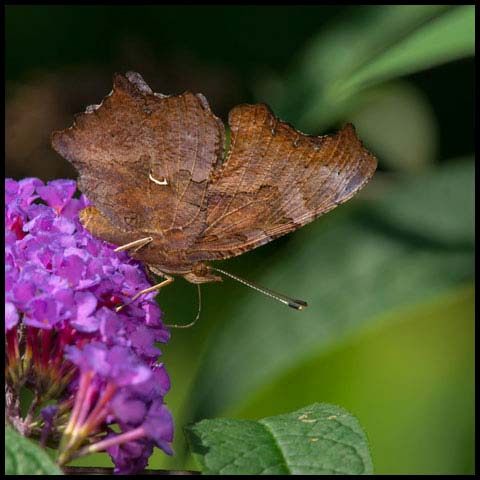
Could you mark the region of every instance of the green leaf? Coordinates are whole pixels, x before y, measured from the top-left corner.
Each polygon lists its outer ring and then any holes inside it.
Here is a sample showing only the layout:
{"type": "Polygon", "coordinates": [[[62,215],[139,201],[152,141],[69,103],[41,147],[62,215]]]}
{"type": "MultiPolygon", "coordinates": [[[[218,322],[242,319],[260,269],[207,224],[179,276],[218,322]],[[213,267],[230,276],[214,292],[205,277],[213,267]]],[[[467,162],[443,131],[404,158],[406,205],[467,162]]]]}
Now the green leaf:
{"type": "Polygon", "coordinates": [[[439,138],[438,123],[431,106],[424,94],[412,84],[407,82],[398,81],[371,89],[362,96],[362,101],[355,110],[349,114],[349,121],[354,124],[358,134],[370,151],[374,152],[382,166],[394,171],[418,172],[432,167],[437,157],[439,138]]]}
{"type": "Polygon", "coordinates": [[[448,6],[418,5],[412,6],[398,5],[367,6],[353,8],[342,19],[323,31],[311,41],[310,47],[306,49],[302,56],[301,65],[305,78],[315,85],[329,88],[336,83],[344,82],[373,62],[384,53],[422,27],[452,8],[448,6]]]}
{"type": "Polygon", "coordinates": [[[204,474],[372,474],[372,466],[366,437],[357,420],[349,413],[338,407],[325,404],[314,404],[294,412],[262,419],[257,421],[226,419],[204,420],[186,428],[187,438],[204,474]]]}
{"type": "Polygon", "coordinates": [[[292,67],[292,73],[283,79],[269,80],[266,88],[258,90],[263,101],[267,100],[279,115],[309,133],[319,132],[343,118],[362,103],[362,91],[374,85],[463,57],[474,55],[474,6],[418,5],[376,5],[351,8],[342,19],[321,32],[310,44],[292,67]],[[292,91],[301,92],[301,95],[292,95],[292,91]],[[273,90],[267,87],[272,84],[277,85],[273,90]]]}
{"type": "Polygon", "coordinates": [[[452,246],[473,248],[474,242],[475,169],[474,160],[466,158],[453,160],[447,163],[435,172],[427,172],[420,175],[405,178],[386,196],[381,204],[375,202],[371,202],[371,213],[397,231],[404,234],[415,235],[421,240],[432,242],[445,246],[452,246]]]}
{"type": "Polygon", "coordinates": [[[361,68],[342,83],[335,87],[339,95],[354,93],[362,88],[396,77],[408,74],[461,58],[474,55],[475,51],[475,5],[470,5],[460,6],[442,14],[416,29],[404,38],[399,37],[395,43],[391,45],[375,59],[361,68]]]}
{"type": "MultiPolygon", "coordinates": [[[[251,291],[238,293],[236,303],[233,298],[221,307],[224,319],[211,335],[200,363],[191,398],[193,419],[210,417],[244,402],[260,388],[305,360],[332,348],[363,329],[377,324],[386,313],[424,303],[472,279],[474,272],[474,251],[470,216],[461,212],[473,208],[464,192],[470,191],[471,175],[448,165],[433,172],[416,187],[418,176],[411,176],[391,199],[386,193],[372,201],[373,205],[360,205],[359,201],[341,207],[272,246],[265,246],[261,257],[257,252],[249,252],[250,268],[244,271],[234,269],[234,260],[229,261],[230,270],[268,287],[308,301],[309,307],[301,312],[291,310],[251,291]],[[449,179],[457,193],[445,196],[445,179],[449,179]],[[399,219],[398,229],[385,221],[391,215],[399,219]]],[[[388,187],[378,183],[379,191],[388,187]]]]}
{"type": "Polygon", "coordinates": [[[49,456],[39,445],[28,439],[22,436],[6,424],[5,429],[5,475],[62,475],[62,472],[49,456]]]}
{"type": "Polygon", "coordinates": [[[224,414],[238,418],[256,418],[296,409],[299,401],[309,404],[318,400],[341,405],[356,415],[368,436],[371,454],[376,474],[441,474],[446,475],[473,474],[475,470],[475,289],[473,282],[468,286],[456,289],[422,306],[391,312],[392,318],[383,322],[380,328],[371,329],[358,335],[330,350],[297,365],[260,390],[250,401],[224,414]]]}

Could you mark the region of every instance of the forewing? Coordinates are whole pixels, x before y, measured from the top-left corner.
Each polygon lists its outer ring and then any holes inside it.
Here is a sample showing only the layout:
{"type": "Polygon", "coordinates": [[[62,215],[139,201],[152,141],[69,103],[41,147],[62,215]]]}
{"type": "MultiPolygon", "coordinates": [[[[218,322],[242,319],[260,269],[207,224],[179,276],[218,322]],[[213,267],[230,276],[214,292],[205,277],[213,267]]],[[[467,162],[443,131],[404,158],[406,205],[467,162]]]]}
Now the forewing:
{"type": "Polygon", "coordinates": [[[231,130],[231,147],[224,165],[217,169],[207,191],[207,227],[191,249],[191,258],[197,260],[219,259],[235,256],[264,244],[276,238],[299,228],[347,200],[362,188],[374,173],[377,163],[375,157],[365,149],[358,138],[352,125],[348,124],[335,135],[315,137],[305,135],[295,130],[292,126],[277,119],[266,105],[240,105],[231,111],[229,119],[231,130]]]}
{"type": "Polygon", "coordinates": [[[177,96],[169,96],[153,93],[139,74],[131,72],[125,76],[117,74],[114,78],[114,89],[101,104],[89,107],[85,113],[77,116],[75,126],[62,132],[55,132],[51,138],[54,149],[71,162],[79,172],[79,188],[110,221],[122,230],[149,232],[166,235],[179,231],[185,248],[185,239],[193,239],[205,228],[206,216],[206,192],[208,181],[214,168],[223,159],[224,139],[224,128],[222,123],[211,111],[205,98],[188,92],[177,96]]]}

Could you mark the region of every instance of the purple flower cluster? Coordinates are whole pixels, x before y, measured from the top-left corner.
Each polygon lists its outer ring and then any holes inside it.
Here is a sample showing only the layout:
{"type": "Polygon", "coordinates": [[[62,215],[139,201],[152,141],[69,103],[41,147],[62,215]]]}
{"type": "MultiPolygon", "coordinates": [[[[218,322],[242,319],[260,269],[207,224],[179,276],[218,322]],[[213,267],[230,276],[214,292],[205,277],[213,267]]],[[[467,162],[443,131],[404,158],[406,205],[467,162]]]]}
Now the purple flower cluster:
{"type": "Polygon", "coordinates": [[[65,463],[75,456],[95,451],[107,450],[116,466],[116,473],[134,473],[144,468],[155,445],[171,455],[170,445],[173,435],[173,420],[162,399],[169,389],[169,379],[163,365],[156,362],[161,353],[153,342],[167,342],[170,334],[162,322],[161,313],[154,299],[155,293],[146,294],[131,303],[132,296],[150,286],[141,264],[129,258],[127,254],[114,252],[112,246],[92,236],[78,221],[78,212],[90,204],[85,197],[73,198],[76,188],[75,181],[57,180],[45,184],[38,179],[28,178],[18,182],[10,179],[5,179],[5,299],[7,411],[13,424],[23,424],[24,433],[41,438],[42,442],[60,443],[59,463],[65,463]],[[16,400],[22,387],[28,387],[34,394],[34,400],[25,418],[20,423],[16,400]],[[127,305],[120,311],[116,311],[116,306],[127,305]]]}

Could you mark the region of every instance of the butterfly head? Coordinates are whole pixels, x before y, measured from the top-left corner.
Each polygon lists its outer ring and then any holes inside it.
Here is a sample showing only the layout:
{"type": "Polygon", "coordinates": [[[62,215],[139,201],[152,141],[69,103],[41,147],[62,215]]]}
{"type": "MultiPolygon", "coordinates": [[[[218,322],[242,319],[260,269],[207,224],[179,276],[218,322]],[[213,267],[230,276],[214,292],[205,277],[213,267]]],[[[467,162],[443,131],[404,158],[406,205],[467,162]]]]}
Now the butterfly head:
{"type": "Polygon", "coordinates": [[[211,282],[221,282],[223,277],[214,274],[210,267],[204,264],[198,264],[188,273],[183,276],[189,282],[197,284],[211,282]]]}

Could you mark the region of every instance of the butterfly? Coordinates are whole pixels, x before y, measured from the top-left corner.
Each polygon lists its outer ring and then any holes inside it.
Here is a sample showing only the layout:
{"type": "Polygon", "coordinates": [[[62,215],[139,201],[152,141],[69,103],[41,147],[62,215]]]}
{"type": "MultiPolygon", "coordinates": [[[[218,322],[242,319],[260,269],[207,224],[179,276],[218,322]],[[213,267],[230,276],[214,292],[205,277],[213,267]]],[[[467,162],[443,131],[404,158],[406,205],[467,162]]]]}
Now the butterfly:
{"type": "MultiPolygon", "coordinates": [[[[363,187],[373,175],[377,164],[376,158],[363,147],[352,124],[347,124],[336,134],[316,137],[303,134],[289,124],[278,119],[266,104],[240,104],[229,112],[230,146],[225,153],[225,128],[223,122],[213,114],[204,95],[187,92],[171,96],[154,93],[138,72],[114,75],[113,89],[99,105],[92,105],[76,117],[73,127],[52,133],[52,147],[79,171],[78,187],[95,205],[80,212],[81,223],[94,235],[123,249],[129,249],[133,257],[145,263],[152,272],[167,279],[149,290],[163,287],[179,275],[196,284],[223,280],[217,273],[239,278],[212,266],[207,262],[233,257],[261,246],[310,222],[348,200],[363,187]]],[[[279,295],[277,299],[297,309],[303,308],[307,303],[279,295]]]]}

